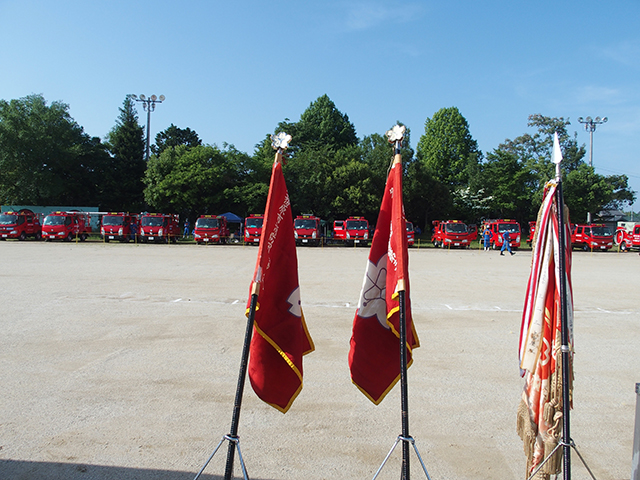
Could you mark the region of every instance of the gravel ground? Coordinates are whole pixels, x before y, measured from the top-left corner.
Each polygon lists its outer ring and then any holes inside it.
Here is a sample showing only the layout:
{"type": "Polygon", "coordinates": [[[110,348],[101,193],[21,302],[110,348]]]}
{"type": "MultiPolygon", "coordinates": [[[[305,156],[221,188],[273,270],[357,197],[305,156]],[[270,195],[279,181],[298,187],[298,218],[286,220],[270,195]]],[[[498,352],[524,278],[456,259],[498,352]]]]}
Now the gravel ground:
{"type": "MultiPolygon", "coordinates": [[[[0,242],[0,479],[193,479],[224,434],[229,432],[246,321],[244,312],[258,249],[246,246],[142,245],[90,242],[80,243],[0,242]]],[[[408,374],[410,431],[432,479],[524,479],[525,458],[514,425],[523,383],[517,365],[518,335],[531,252],[502,257],[495,251],[421,249],[410,250],[411,294],[414,318],[421,343],[408,374]]],[[[372,478],[401,430],[398,385],[377,408],[350,383],[347,359],[352,324],[368,252],[365,248],[298,248],[302,306],[317,350],[304,358],[305,386],[286,415],[259,401],[247,381],[239,427],[241,450],[251,479],[305,479],[372,478]]],[[[640,257],[636,254],[574,252],[573,268],[576,342],[574,409],[571,416],[572,438],[598,480],[622,480],[630,477],[636,396],[635,383],[640,381],[640,257]]],[[[222,478],[226,456],[226,444],[202,475],[208,480],[222,478]]],[[[395,480],[400,473],[400,451],[398,447],[378,478],[395,480]]],[[[572,455],[574,478],[588,478],[576,455],[572,455]]],[[[425,478],[415,455],[411,457],[412,477],[425,478]]]]}

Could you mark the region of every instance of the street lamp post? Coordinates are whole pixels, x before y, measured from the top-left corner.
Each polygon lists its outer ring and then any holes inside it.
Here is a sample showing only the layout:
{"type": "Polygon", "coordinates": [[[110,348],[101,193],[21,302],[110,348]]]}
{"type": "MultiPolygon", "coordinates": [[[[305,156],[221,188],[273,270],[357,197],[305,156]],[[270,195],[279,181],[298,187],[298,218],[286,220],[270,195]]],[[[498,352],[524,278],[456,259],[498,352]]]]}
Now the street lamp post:
{"type": "MultiPolygon", "coordinates": [[[[581,117],[578,118],[578,122],[584,124],[586,130],[590,135],[589,163],[589,167],[593,167],[593,133],[595,132],[597,125],[605,123],[609,120],[606,116],[602,118],[597,116],[594,120],[590,115],[585,118],[581,117]]],[[[591,223],[591,214],[589,211],[587,214],[587,223],[591,223]]]]}
{"type": "Polygon", "coordinates": [[[151,112],[155,110],[156,103],[161,103],[165,100],[165,96],[161,94],[158,98],[155,94],[147,98],[144,94],[138,95],[131,95],[131,98],[136,101],[143,103],[143,108],[147,113],[147,124],[146,147],[146,153],[145,160],[148,161],[150,154],[150,118],[151,112]]]}

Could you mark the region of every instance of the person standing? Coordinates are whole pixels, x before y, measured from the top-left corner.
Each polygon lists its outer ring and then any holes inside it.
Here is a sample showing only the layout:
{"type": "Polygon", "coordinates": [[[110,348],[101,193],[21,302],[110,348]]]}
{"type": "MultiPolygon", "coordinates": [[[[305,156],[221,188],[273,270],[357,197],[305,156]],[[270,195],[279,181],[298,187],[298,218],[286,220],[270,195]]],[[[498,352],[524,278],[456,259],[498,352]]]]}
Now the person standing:
{"type": "Polygon", "coordinates": [[[183,238],[188,238],[190,233],[190,223],[188,218],[186,218],[184,224],[183,238]]]}
{"type": "Polygon", "coordinates": [[[489,227],[487,226],[486,225],[483,231],[483,234],[484,250],[488,251],[490,247],[491,237],[491,231],[489,227]]]}
{"type": "Polygon", "coordinates": [[[513,253],[510,246],[510,236],[509,231],[505,231],[503,234],[503,245],[501,249],[500,255],[504,255],[504,250],[506,249],[512,255],[514,255],[514,251],[513,253]]]}

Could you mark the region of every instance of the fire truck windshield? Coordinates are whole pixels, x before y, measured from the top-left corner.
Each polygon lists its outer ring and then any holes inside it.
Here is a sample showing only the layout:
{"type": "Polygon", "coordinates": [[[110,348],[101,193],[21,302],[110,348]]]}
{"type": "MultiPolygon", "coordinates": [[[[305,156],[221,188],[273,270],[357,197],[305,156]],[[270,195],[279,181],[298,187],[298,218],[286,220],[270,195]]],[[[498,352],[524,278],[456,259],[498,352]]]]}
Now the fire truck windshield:
{"type": "Polygon", "coordinates": [[[62,215],[52,215],[50,216],[46,216],[44,220],[43,225],[48,226],[55,226],[64,225],[67,217],[62,215]]]}
{"type": "Polygon", "coordinates": [[[164,222],[164,218],[159,216],[157,217],[143,217],[141,223],[142,226],[153,227],[162,226],[164,222]]]}
{"type": "Polygon", "coordinates": [[[219,220],[216,218],[199,218],[196,222],[196,228],[218,228],[219,226],[219,220]]]}
{"type": "Polygon", "coordinates": [[[3,214],[1,215],[0,216],[0,225],[11,225],[16,223],[17,215],[11,215],[3,214]]]}
{"type": "Polygon", "coordinates": [[[410,232],[415,230],[414,229],[412,222],[406,222],[406,230],[410,232]]]}
{"type": "Polygon", "coordinates": [[[510,233],[516,233],[520,232],[519,224],[498,224],[498,232],[503,233],[507,231],[510,233]]]}
{"type": "Polygon", "coordinates": [[[594,236],[611,236],[613,235],[611,231],[608,227],[604,226],[592,226],[591,228],[593,237],[594,236]]]}
{"type": "Polygon", "coordinates": [[[109,216],[104,216],[103,219],[102,224],[105,226],[119,226],[123,225],[124,221],[124,217],[123,216],[113,215],[107,215],[109,216]]]}
{"type": "Polygon", "coordinates": [[[445,224],[445,228],[446,232],[453,233],[466,233],[468,232],[468,228],[466,224],[462,223],[447,223],[449,224],[445,224]]]}
{"type": "Polygon", "coordinates": [[[368,226],[366,221],[360,220],[349,220],[348,219],[346,228],[349,230],[367,230],[368,226]]]}
{"type": "Polygon", "coordinates": [[[246,219],[246,227],[249,228],[261,228],[263,225],[263,218],[254,218],[250,217],[246,219]]]}
{"type": "Polygon", "coordinates": [[[316,228],[316,221],[312,219],[297,219],[294,221],[294,225],[295,229],[312,229],[316,228]]]}

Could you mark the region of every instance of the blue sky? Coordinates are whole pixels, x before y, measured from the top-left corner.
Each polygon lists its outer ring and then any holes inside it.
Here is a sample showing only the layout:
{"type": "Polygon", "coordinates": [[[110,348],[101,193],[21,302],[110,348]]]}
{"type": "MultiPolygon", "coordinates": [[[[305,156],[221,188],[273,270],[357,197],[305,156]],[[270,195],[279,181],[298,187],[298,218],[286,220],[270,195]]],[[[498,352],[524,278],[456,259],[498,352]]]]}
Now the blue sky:
{"type": "MultiPolygon", "coordinates": [[[[580,143],[589,144],[589,135],[577,121],[579,116],[607,116],[609,121],[594,133],[594,165],[598,174],[628,174],[631,187],[640,193],[640,4],[637,0],[561,2],[485,1],[252,1],[202,1],[0,0],[0,98],[8,100],[40,92],[48,102],[59,100],[70,105],[70,115],[91,135],[103,138],[114,125],[126,93],[167,96],[151,115],[151,136],[173,124],[194,129],[205,143],[221,145],[226,142],[248,153],[285,118],[295,121],[316,98],[326,93],[355,126],[359,137],[387,131],[398,120],[411,128],[413,148],[424,130],[424,121],[441,108],[455,106],[468,121],[472,135],[485,155],[504,141],[534,130],[527,128],[527,116],[536,113],[569,119],[580,143]]],[[[141,124],[146,126],[146,113],[138,109],[141,124]]],[[[640,199],[633,206],[640,210],[640,199]]]]}

